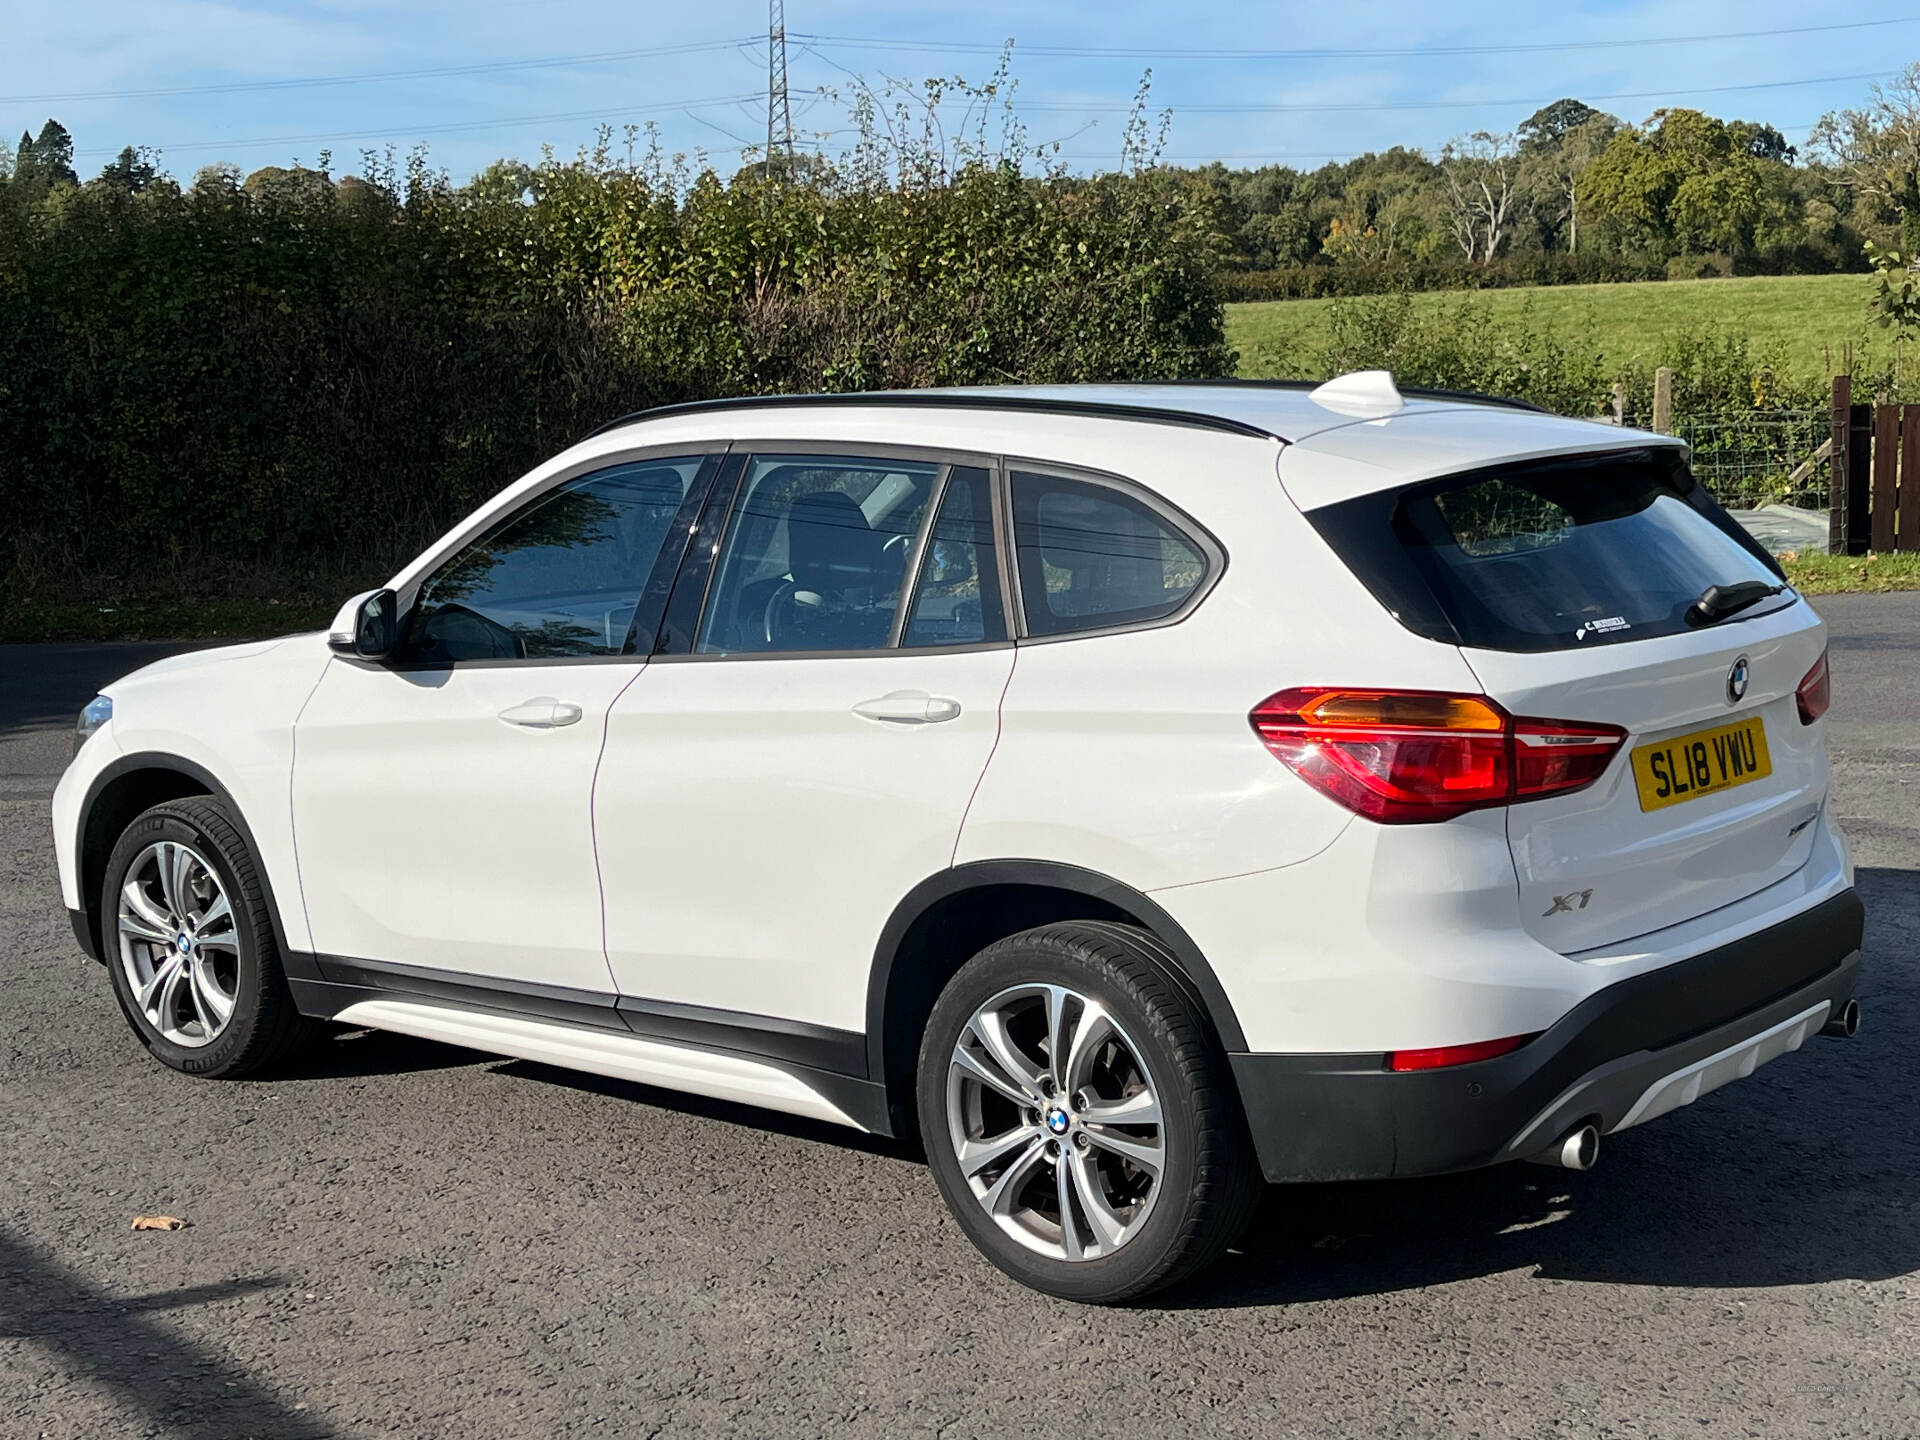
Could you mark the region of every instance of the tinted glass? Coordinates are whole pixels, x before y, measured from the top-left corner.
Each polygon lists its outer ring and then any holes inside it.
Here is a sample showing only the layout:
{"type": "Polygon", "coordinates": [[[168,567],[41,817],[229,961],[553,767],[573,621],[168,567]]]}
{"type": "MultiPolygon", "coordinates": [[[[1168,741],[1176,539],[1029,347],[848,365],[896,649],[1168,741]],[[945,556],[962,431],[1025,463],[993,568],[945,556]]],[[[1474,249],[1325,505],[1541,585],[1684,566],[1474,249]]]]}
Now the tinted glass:
{"type": "Polygon", "coordinates": [[[989,476],[985,470],[956,466],[950,473],[918,579],[912,612],[902,642],[909,647],[980,643],[1005,640],[1006,630],[996,559],[989,476]]]}
{"type": "Polygon", "coordinates": [[[399,652],[403,658],[427,661],[572,657],[623,654],[640,594],[674,526],[673,520],[703,458],[641,461],[601,471],[550,491],[458,554],[423,584],[407,620],[399,652]]]}
{"type": "Polygon", "coordinates": [[[1174,613],[1196,589],[1206,574],[1203,550],[1149,505],[1116,488],[1082,480],[1016,471],[1011,480],[1016,548],[1027,629],[1034,636],[1152,621],[1174,613]]]}
{"type": "Polygon", "coordinates": [[[882,648],[889,644],[904,582],[940,468],[928,463],[832,456],[756,456],[747,467],[723,543],[695,649],[702,653],[774,653],[882,648]]]}
{"type": "MultiPolygon", "coordinates": [[[[1635,451],[1506,467],[1353,500],[1312,512],[1309,518],[1360,577],[1410,629],[1472,647],[1524,651],[1564,649],[1678,633],[1689,628],[1687,613],[1708,587],[1745,581],[1780,582],[1776,566],[1700,487],[1675,454],[1635,451]]],[[[1767,613],[1793,600],[1785,595],[1738,613],[1743,618],[1767,613]]]]}

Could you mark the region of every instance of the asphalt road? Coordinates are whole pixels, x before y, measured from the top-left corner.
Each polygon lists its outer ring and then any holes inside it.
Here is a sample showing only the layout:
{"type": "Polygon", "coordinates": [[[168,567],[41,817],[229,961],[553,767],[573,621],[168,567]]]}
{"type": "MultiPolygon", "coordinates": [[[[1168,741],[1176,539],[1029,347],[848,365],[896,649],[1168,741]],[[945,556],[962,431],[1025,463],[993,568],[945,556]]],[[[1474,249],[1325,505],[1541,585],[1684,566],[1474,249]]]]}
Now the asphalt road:
{"type": "Polygon", "coordinates": [[[1587,1176],[1520,1166],[1452,1179],[1274,1191],[1246,1248],[1190,1287],[1137,1310],[1082,1309],[1022,1291],[975,1258],[915,1157],[836,1129],[396,1037],[342,1036],[283,1078],[233,1083],[190,1081],[151,1063],[125,1031],[101,971],[75,951],[56,892],[45,805],[67,752],[66,717],[138,655],[123,648],[0,648],[0,1364],[0,1432],[8,1436],[538,1436],[682,1434],[1452,1436],[1913,1436],[1920,1420],[1920,594],[1821,601],[1834,626],[1836,802],[1855,844],[1869,920],[1861,1038],[1823,1041],[1673,1116],[1614,1140],[1587,1176]],[[157,1210],[193,1222],[177,1234],[129,1234],[131,1216],[157,1210]]]}

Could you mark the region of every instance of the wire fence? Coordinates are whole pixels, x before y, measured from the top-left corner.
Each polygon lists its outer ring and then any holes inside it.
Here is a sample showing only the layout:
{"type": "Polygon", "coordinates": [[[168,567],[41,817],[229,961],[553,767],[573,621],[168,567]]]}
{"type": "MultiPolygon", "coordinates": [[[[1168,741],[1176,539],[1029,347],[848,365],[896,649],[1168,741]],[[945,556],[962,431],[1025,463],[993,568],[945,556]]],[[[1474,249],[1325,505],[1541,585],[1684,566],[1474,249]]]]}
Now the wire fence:
{"type": "Polygon", "coordinates": [[[1692,447],[1692,470],[1719,502],[1730,509],[1754,509],[1777,503],[1824,512],[1829,501],[1831,417],[1828,411],[1811,409],[1721,412],[1675,416],[1671,430],[1692,447]]]}

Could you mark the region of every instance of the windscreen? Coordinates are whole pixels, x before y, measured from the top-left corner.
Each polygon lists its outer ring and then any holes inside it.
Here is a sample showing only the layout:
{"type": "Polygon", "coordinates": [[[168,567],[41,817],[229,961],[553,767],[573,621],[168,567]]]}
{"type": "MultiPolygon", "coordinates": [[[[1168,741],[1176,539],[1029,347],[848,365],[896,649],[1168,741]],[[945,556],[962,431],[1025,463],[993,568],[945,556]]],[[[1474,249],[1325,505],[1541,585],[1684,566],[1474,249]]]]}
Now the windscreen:
{"type": "MultiPolygon", "coordinates": [[[[1394,615],[1415,632],[1474,648],[1538,652],[1678,634],[1702,622],[1690,612],[1709,587],[1751,582],[1782,583],[1777,564],[1699,486],[1676,451],[1615,451],[1487,469],[1357,498],[1308,512],[1319,532],[1394,615]]],[[[1726,623],[1769,612],[1795,600],[1790,590],[1742,609],[1726,623]]]]}

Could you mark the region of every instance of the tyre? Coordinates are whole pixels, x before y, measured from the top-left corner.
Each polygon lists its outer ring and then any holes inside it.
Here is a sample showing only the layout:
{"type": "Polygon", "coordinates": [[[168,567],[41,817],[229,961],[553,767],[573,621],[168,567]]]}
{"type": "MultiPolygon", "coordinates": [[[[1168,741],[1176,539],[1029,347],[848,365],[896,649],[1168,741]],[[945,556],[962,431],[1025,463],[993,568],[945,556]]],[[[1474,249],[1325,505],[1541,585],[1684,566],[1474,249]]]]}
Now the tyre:
{"type": "Polygon", "coordinates": [[[257,864],[225,805],[207,796],[169,801],[141,813],[121,836],[108,860],[100,904],[104,950],[119,1005],[137,1036],[159,1060],[184,1074],[221,1078],[239,1076],[289,1057],[311,1033],[288,990],[257,864]]]}
{"type": "Polygon", "coordinates": [[[1031,930],[990,945],[960,969],[936,1002],[923,1040],[915,1089],[921,1130],[936,1182],[962,1228],[995,1266],[1030,1287],[1068,1299],[1105,1304],[1135,1298],[1184,1279],[1223,1254],[1246,1226],[1261,1187],[1236,1089],[1197,1003],[1173,977],[1171,957],[1154,937],[1132,926],[1072,921],[1031,930]]]}

